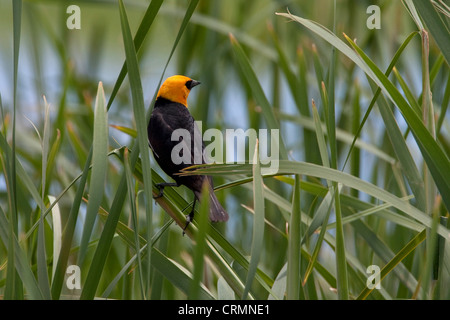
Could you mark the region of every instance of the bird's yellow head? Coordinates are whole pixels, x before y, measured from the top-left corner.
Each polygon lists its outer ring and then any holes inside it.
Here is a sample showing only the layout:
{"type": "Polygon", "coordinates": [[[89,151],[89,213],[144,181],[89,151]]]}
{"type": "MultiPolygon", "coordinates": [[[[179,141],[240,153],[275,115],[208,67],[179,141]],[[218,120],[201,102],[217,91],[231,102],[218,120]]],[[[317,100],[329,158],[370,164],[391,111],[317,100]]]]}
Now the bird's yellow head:
{"type": "Polygon", "coordinates": [[[201,83],[197,81],[185,76],[179,75],[168,77],[161,86],[157,94],[157,98],[163,98],[169,100],[173,102],[180,103],[187,107],[187,99],[191,89],[201,83]]]}

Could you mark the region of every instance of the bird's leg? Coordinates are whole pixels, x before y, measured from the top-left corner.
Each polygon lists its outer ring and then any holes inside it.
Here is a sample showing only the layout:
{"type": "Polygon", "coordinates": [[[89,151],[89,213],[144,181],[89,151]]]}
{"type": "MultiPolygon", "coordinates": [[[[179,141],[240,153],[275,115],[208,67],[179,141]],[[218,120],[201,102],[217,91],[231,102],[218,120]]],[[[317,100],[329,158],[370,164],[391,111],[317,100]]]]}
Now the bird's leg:
{"type": "Polygon", "coordinates": [[[168,186],[174,187],[178,187],[179,185],[178,183],[174,182],[162,182],[164,183],[160,183],[156,184],[156,186],[159,190],[159,194],[158,195],[153,197],[155,199],[162,197],[164,194],[164,188],[168,186]]]}
{"type": "Polygon", "coordinates": [[[185,233],[185,231],[188,226],[189,225],[192,220],[193,222],[195,210],[195,206],[197,198],[194,195],[194,201],[191,212],[186,216],[186,224],[184,228],[183,229],[183,236],[185,233]]]}

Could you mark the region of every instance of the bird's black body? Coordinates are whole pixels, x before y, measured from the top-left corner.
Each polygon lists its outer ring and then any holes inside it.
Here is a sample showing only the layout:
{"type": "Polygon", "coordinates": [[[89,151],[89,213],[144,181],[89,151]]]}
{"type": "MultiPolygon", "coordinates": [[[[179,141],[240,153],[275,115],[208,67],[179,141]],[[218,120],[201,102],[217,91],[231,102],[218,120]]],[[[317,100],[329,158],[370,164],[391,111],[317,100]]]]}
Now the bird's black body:
{"type": "MultiPolygon", "coordinates": [[[[163,98],[158,98],[151,116],[148,128],[148,133],[150,146],[153,151],[154,156],[159,165],[163,170],[167,174],[179,184],[186,185],[189,189],[201,191],[204,176],[184,176],[174,175],[183,169],[195,164],[192,155],[190,163],[186,163],[174,164],[171,157],[173,148],[182,140],[172,141],[172,134],[175,129],[186,129],[193,138],[195,122],[193,118],[186,107],[179,103],[175,103],[163,98]]],[[[191,150],[194,151],[194,139],[191,139],[191,150]]],[[[202,145],[202,150],[204,149],[204,145],[202,145]]]]}
{"type": "Polygon", "coordinates": [[[228,221],[228,214],[220,204],[213,190],[213,183],[210,176],[198,175],[184,176],[176,175],[183,169],[195,164],[206,163],[203,154],[205,146],[202,140],[198,143],[194,143],[194,135],[201,138],[201,134],[196,124],[187,107],[183,104],[171,101],[162,97],[158,97],[153,110],[148,127],[148,131],[149,143],[154,155],[154,157],[164,172],[174,179],[177,185],[184,185],[194,192],[196,200],[200,199],[203,182],[207,179],[210,190],[210,221],[228,221]],[[177,129],[184,129],[189,132],[191,139],[191,159],[190,163],[183,163],[175,164],[172,158],[172,149],[181,142],[183,137],[176,141],[172,141],[172,133],[177,129]],[[200,162],[194,160],[194,152],[201,155],[200,162]]]}

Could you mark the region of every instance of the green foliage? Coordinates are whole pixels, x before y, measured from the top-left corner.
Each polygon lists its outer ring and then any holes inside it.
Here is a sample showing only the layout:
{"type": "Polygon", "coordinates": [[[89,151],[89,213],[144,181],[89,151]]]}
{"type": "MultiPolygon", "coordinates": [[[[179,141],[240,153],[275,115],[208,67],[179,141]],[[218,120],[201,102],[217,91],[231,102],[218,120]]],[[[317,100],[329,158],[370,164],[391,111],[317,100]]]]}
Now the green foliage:
{"type": "Polygon", "coordinates": [[[12,65],[0,80],[0,297],[4,299],[356,299],[449,299],[450,263],[450,123],[447,114],[450,95],[448,12],[438,2],[407,0],[381,3],[381,29],[368,30],[365,2],[345,1],[171,1],[153,0],[148,4],[124,1],[84,1],[79,4],[82,13],[81,30],[68,30],[66,6],[62,1],[40,1],[11,1],[0,10],[0,36],[14,42],[12,51],[2,45],[0,67],[12,65]],[[196,208],[195,219],[182,234],[194,198],[185,187],[164,189],[164,198],[152,199],[159,191],[155,185],[168,179],[155,162],[148,147],[146,127],[158,87],[168,75],[185,74],[203,83],[189,97],[189,107],[195,118],[203,121],[203,129],[251,128],[280,130],[278,171],[267,173],[260,143],[249,143],[245,163],[196,166],[182,174],[209,174],[214,176],[216,194],[230,215],[228,223],[209,224],[207,194],[196,208]],[[69,265],[79,265],[81,289],[69,286],[69,265]],[[379,283],[368,283],[368,266],[379,266],[379,283]]]}

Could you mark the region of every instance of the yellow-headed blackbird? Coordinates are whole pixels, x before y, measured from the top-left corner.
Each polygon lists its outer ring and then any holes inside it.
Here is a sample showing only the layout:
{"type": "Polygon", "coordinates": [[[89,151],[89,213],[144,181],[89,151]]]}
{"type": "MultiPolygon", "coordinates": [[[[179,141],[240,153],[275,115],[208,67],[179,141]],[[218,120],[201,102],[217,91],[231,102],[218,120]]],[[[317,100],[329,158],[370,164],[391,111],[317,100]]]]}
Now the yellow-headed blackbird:
{"type": "Polygon", "coordinates": [[[203,175],[181,176],[177,175],[181,170],[195,164],[205,164],[204,150],[205,146],[202,140],[198,127],[195,122],[187,107],[187,99],[191,89],[201,83],[184,76],[178,75],[167,78],[159,89],[148,127],[148,132],[149,144],[156,160],[165,173],[175,180],[175,183],[162,183],[157,185],[161,191],[157,197],[163,196],[163,189],[167,186],[174,186],[185,185],[194,192],[194,202],[191,213],[187,217],[187,222],[184,230],[193,218],[194,214],[195,202],[200,199],[202,187],[205,179],[209,186],[210,196],[210,209],[209,216],[211,221],[215,222],[228,220],[228,214],[221,205],[214,193],[212,177],[203,175]],[[190,150],[190,155],[182,154],[186,150],[190,150]],[[184,148],[179,148],[180,144],[185,143],[184,148]],[[178,131],[173,134],[176,129],[182,129],[178,131]],[[188,134],[183,135],[183,132],[188,134]]]}

